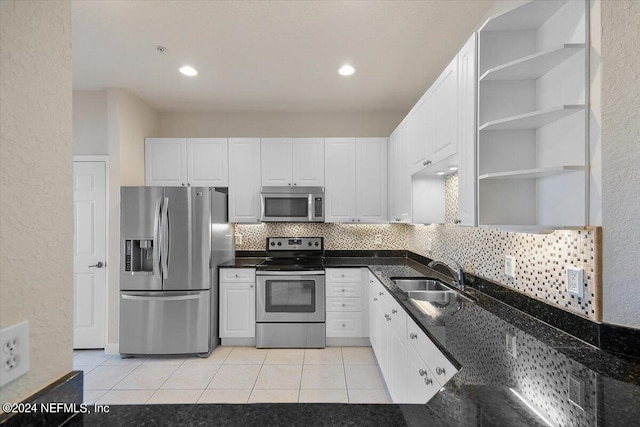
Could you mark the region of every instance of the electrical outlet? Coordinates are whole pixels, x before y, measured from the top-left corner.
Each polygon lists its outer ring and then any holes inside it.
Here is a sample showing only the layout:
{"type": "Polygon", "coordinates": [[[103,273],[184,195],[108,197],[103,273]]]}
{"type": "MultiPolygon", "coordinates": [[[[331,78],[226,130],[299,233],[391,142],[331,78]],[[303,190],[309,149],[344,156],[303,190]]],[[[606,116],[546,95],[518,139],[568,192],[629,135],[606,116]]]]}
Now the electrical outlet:
{"type": "Polygon", "coordinates": [[[235,236],[235,245],[241,246],[243,243],[243,235],[238,233],[236,233],[235,236]]]}
{"type": "Polygon", "coordinates": [[[513,357],[513,358],[517,358],[517,345],[516,336],[508,333],[506,333],[505,338],[505,346],[507,353],[513,357]]]}
{"type": "Polygon", "coordinates": [[[584,403],[585,391],[584,393],[585,386],[585,382],[579,378],[569,374],[568,381],[568,400],[575,405],[582,409],[584,407],[584,403]]]}
{"type": "Polygon", "coordinates": [[[29,368],[28,328],[28,323],[27,321],[0,330],[0,342],[2,346],[2,351],[0,351],[0,386],[3,386],[28,372],[29,368]]]}
{"type": "Polygon", "coordinates": [[[432,251],[432,244],[433,242],[431,238],[427,238],[429,239],[426,239],[426,250],[428,251],[432,251]]]}
{"type": "Polygon", "coordinates": [[[515,278],[515,257],[511,256],[505,256],[505,264],[504,262],[505,270],[505,274],[506,276],[511,278],[515,278]]]}
{"type": "Polygon", "coordinates": [[[570,266],[566,267],[567,275],[567,290],[570,294],[578,297],[579,298],[583,298],[584,278],[584,273],[582,268],[578,268],[570,266]]]}
{"type": "Polygon", "coordinates": [[[374,244],[379,245],[383,244],[382,243],[382,239],[380,234],[376,234],[374,238],[374,244]]]}

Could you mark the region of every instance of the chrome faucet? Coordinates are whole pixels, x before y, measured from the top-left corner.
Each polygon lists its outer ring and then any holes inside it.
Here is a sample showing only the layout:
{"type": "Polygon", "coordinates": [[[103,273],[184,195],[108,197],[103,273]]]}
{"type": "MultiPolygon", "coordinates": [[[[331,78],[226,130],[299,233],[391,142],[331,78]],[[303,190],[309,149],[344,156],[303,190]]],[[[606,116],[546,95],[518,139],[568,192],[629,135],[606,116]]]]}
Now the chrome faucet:
{"type": "Polygon", "coordinates": [[[446,270],[448,275],[454,279],[453,283],[459,290],[463,291],[465,290],[464,279],[464,271],[461,265],[457,261],[452,261],[452,263],[455,267],[455,270],[450,267],[445,263],[441,261],[434,260],[427,264],[427,266],[434,269],[438,272],[438,267],[444,267],[446,270]]]}

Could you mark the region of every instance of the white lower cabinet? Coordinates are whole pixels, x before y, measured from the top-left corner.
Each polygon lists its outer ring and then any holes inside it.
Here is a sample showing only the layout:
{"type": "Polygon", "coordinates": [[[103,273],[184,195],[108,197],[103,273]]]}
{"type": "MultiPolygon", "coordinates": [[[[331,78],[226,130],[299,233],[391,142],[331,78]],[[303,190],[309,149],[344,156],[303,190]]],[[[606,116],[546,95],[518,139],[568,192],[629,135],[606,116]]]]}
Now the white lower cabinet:
{"type": "Polygon", "coordinates": [[[220,298],[219,329],[221,338],[255,338],[255,269],[231,269],[220,269],[220,298]]]}
{"type": "Polygon", "coordinates": [[[368,288],[368,283],[363,283],[362,277],[367,277],[361,268],[326,268],[326,338],[360,338],[368,336],[368,320],[367,299],[368,293],[362,291],[363,287],[368,288]]]}
{"type": "Polygon", "coordinates": [[[370,308],[369,328],[370,341],[391,397],[394,403],[426,403],[457,371],[453,365],[409,316],[396,300],[371,272],[368,280],[370,288],[368,293],[370,308]]]}

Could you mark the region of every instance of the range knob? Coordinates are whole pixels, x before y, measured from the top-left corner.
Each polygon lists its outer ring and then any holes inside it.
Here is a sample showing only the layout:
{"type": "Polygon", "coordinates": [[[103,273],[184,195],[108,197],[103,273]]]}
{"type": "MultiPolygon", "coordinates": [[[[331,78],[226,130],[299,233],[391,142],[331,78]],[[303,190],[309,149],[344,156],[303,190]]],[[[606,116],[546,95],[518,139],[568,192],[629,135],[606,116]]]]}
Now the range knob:
{"type": "Polygon", "coordinates": [[[277,242],[278,247],[279,246],[282,246],[282,242],[277,242]]]}
{"type": "Polygon", "coordinates": [[[271,246],[275,246],[275,242],[271,242],[270,244],[271,246]]]}
{"type": "Polygon", "coordinates": [[[312,242],[308,242],[308,245],[311,246],[312,246],[312,242]]]}
{"type": "Polygon", "coordinates": [[[315,246],[319,246],[319,242],[315,242],[315,246]]]}

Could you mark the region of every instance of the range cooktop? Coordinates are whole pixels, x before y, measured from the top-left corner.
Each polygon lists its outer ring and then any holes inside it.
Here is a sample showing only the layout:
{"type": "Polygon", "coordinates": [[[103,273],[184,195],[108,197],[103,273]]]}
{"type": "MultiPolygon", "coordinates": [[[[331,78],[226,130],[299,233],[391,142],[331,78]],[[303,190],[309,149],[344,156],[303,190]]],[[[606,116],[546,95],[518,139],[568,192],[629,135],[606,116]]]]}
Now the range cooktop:
{"type": "Polygon", "coordinates": [[[324,250],[322,237],[268,237],[266,244],[268,257],[255,267],[260,270],[277,271],[293,271],[320,270],[324,269],[324,250]]]}

